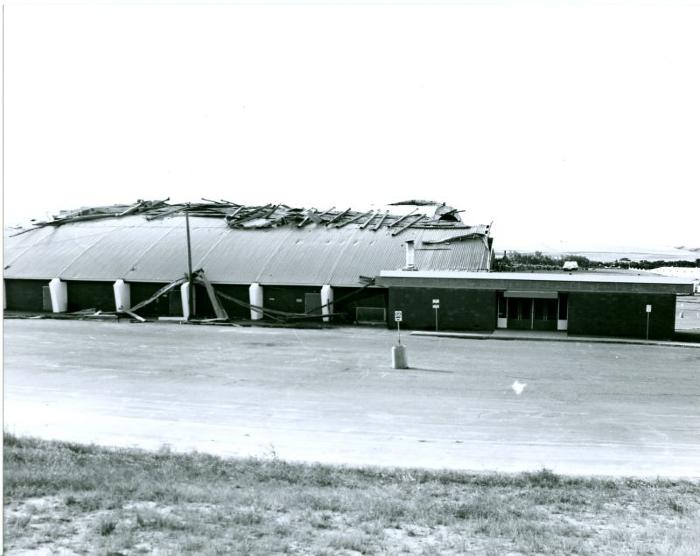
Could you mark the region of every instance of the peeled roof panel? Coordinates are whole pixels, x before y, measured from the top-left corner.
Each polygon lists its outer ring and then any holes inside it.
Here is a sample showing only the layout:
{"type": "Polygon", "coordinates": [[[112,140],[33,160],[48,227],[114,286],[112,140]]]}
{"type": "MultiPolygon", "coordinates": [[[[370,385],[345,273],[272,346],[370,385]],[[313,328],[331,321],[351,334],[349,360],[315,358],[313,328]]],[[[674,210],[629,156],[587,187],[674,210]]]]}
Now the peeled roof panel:
{"type": "Polygon", "coordinates": [[[417,251],[416,256],[416,265],[418,269],[453,270],[487,270],[488,257],[486,248],[481,240],[460,241],[460,244],[452,245],[447,248],[437,249],[433,249],[425,251],[417,251]]]}

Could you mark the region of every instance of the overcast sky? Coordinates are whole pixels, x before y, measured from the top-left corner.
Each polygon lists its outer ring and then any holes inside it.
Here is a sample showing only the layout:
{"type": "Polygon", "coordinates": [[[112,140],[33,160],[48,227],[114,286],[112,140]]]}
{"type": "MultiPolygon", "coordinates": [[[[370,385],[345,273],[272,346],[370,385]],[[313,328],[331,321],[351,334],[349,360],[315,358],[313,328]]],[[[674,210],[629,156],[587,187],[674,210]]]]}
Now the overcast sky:
{"type": "Polygon", "coordinates": [[[700,246],[700,8],[699,4],[627,3],[539,4],[312,5],[50,4],[5,6],[5,128],[4,208],[6,225],[76,206],[127,203],[140,199],[198,200],[202,197],[248,203],[280,202],[299,206],[362,208],[410,198],[433,199],[465,209],[464,218],[472,224],[492,221],[497,248],[560,242],[565,245],[700,246]]]}

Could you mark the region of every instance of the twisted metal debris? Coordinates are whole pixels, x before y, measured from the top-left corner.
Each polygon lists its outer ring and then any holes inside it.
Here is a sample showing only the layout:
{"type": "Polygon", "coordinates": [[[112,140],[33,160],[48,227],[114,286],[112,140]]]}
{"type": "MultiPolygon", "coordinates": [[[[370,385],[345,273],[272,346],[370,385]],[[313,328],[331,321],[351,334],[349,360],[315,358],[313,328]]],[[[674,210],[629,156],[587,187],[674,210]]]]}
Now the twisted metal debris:
{"type": "MultiPolygon", "coordinates": [[[[134,204],[84,208],[70,211],[63,211],[48,221],[33,221],[33,227],[19,231],[16,235],[47,226],[59,226],[70,223],[109,218],[118,218],[134,215],[142,215],[149,221],[187,213],[191,216],[223,218],[229,227],[235,229],[255,229],[288,226],[302,227],[313,223],[332,228],[340,228],[353,223],[364,229],[375,231],[384,228],[392,229],[391,236],[397,236],[409,228],[432,229],[470,229],[474,227],[462,223],[458,210],[445,204],[428,201],[404,201],[392,205],[412,205],[416,207],[409,214],[397,215],[385,210],[356,211],[349,208],[338,210],[334,207],[324,211],[313,208],[297,208],[282,204],[268,204],[260,206],[243,205],[224,200],[219,201],[204,199],[197,203],[168,203],[169,199],[161,200],[139,200],[134,204]],[[430,216],[416,208],[435,205],[434,215],[430,216]]],[[[488,226],[486,234],[475,232],[482,236],[488,234],[488,226]]]]}

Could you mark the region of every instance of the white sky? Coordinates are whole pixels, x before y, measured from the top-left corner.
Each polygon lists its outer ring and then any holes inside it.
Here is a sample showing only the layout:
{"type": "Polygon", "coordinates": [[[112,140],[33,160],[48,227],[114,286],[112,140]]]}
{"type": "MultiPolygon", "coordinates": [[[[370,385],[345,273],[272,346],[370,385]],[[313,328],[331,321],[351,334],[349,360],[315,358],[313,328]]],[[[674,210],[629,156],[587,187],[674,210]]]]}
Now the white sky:
{"type": "Polygon", "coordinates": [[[584,247],[612,245],[700,247],[700,5],[576,3],[556,5],[540,4],[342,5],[25,4],[5,5],[5,131],[4,208],[6,225],[76,206],[123,203],[171,196],[171,200],[225,199],[242,203],[278,202],[322,208],[361,208],[410,198],[435,199],[464,209],[470,223],[494,221],[496,248],[557,242],[584,247]]]}

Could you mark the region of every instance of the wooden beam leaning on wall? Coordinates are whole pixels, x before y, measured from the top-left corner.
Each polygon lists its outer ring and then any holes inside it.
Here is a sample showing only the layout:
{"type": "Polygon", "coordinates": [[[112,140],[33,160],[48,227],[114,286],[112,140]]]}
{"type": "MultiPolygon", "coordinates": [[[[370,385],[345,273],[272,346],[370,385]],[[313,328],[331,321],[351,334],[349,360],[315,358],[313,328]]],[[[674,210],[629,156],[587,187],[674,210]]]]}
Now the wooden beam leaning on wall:
{"type": "Polygon", "coordinates": [[[132,313],[155,301],[156,300],[166,293],[188,281],[186,277],[182,277],[159,289],[157,292],[147,299],[130,308],[129,311],[132,313]]]}
{"type": "Polygon", "coordinates": [[[217,295],[212,285],[204,275],[204,270],[195,273],[195,283],[202,284],[205,288],[217,318],[223,320],[229,320],[229,315],[218,300],[217,295]]]}

